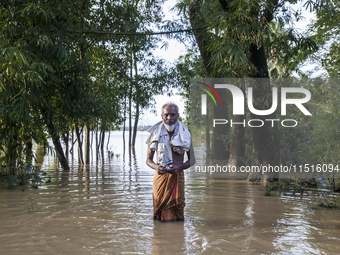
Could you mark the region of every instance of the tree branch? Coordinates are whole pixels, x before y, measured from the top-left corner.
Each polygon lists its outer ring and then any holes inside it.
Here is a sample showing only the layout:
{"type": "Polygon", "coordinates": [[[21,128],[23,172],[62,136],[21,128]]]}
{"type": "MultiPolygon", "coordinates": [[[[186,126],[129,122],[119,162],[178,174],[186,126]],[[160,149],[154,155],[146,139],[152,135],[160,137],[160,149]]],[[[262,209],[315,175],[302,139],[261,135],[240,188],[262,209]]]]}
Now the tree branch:
{"type": "MultiPolygon", "coordinates": [[[[205,27],[197,27],[199,28],[183,29],[173,31],[169,31],[151,32],[122,32],[102,31],[89,31],[83,30],[85,31],[79,30],[69,30],[68,32],[80,33],[87,34],[105,34],[112,35],[131,36],[139,36],[152,35],[156,35],[171,34],[176,33],[191,32],[196,30],[205,29],[205,27]]],[[[54,32],[52,30],[48,32],[54,32]]]]}
{"type": "Polygon", "coordinates": [[[275,11],[279,5],[279,0],[270,0],[267,5],[261,18],[262,24],[266,25],[267,24],[273,20],[274,16],[275,15],[273,15],[275,11]]]}
{"type": "Polygon", "coordinates": [[[211,39],[206,29],[207,25],[205,20],[203,16],[200,4],[200,0],[190,0],[191,6],[190,4],[189,15],[190,22],[192,26],[198,25],[200,27],[193,30],[195,38],[199,48],[203,63],[208,74],[209,76],[212,72],[212,68],[213,69],[210,64],[209,66],[209,61],[211,57],[211,54],[207,51],[207,47],[211,44],[211,39]]]}
{"type": "Polygon", "coordinates": [[[229,2],[228,2],[225,0],[219,0],[221,6],[223,11],[226,12],[229,10],[229,2]]]}

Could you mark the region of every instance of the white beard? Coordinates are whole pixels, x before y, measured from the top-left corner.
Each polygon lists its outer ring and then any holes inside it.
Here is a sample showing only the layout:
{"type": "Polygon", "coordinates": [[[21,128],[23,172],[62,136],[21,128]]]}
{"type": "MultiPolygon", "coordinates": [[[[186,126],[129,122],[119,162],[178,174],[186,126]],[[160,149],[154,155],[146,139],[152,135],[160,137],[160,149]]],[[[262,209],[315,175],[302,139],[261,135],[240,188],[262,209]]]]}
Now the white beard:
{"type": "Polygon", "coordinates": [[[165,127],[168,132],[172,132],[174,130],[177,123],[176,121],[176,123],[172,125],[168,125],[163,122],[163,123],[165,127]]]}

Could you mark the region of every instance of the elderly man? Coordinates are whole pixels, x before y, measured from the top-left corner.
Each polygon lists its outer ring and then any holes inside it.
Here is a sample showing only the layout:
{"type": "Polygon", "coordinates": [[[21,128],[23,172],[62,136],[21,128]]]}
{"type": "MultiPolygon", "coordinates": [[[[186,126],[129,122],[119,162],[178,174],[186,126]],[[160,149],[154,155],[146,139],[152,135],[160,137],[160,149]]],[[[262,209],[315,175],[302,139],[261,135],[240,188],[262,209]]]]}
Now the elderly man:
{"type": "Polygon", "coordinates": [[[155,170],[153,185],[153,190],[154,220],[169,221],[180,220],[184,220],[184,208],[185,204],[184,189],[184,175],[183,170],[188,168],[195,163],[190,134],[187,127],[182,123],[178,121],[179,114],[179,110],[177,105],[173,103],[166,103],[162,108],[162,120],[149,129],[150,135],[147,140],[148,147],[147,158],[146,162],[148,166],[155,170]],[[155,152],[157,150],[157,164],[153,160],[155,152]],[[184,163],[184,155],[186,152],[188,160],[184,163]]]}

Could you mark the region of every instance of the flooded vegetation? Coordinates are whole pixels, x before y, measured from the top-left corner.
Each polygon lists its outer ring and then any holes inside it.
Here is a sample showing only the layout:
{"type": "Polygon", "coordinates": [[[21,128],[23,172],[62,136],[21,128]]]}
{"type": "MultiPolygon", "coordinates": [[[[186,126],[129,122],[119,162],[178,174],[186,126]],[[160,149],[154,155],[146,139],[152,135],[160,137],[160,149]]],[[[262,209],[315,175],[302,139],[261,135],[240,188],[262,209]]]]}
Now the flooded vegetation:
{"type": "Polygon", "coordinates": [[[340,8],[338,1],[241,1],[207,1],[191,0],[189,5],[184,1],[19,1],[1,1],[0,52],[0,250],[2,254],[291,254],[337,254],[340,224],[338,194],[339,188],[340,136],[339,128],[340,70],[339,24],[340,8]],[[246,178],[230,179],[205,172],[214,160],[234,170],[258,168],[263,174],[245,172],[246,178]],[[158,128],[153,141],[160,144],[147,151],[145,130],[155,124],[150,114],[160,110],[167,131],[158,128]],[[195,150],[199,174],[194,167],[184,170],[186,201],[184,222],[162,223],[153,221],[153,198],[165,200],[155,206],[155,216],[164,220],[183,219],[183,170],[192,165],[196,158],[190,153],[195,150]],[[155,98],[166,95],[173,100],[177,94],[184,106],[179,117],[179,109],[174,105],[160,109],[165,100],[155,98]],[[256,181],[280,180],[275,169],[294,171],[285,181],[281,172],[281,180],[265,186],[256,181]],[[154,171],[145,165],[148,154],[148,166],[172,180],[168,182],[155,178],[162,186],[153,185],[154,171]],[[171,152],[161,167],[153,162],[154,148],[160,156],[171,152]],[[297,22],[306,14],[305,28],[299,29],[297,22]],[[172,148],[168,139],[161,136],[182,140],[172,148]],[[177,119],[187,126],[178,133],[177,119]],[[315,172],[327,174],[327,178],[314,176],[315,172]],[[182,164],[184,150],[189,160],[182,164]],[[164,191],[165,197],[152,191],[164,191]]]}
{"type": "Polygon", "coordinates": [[[338,248],[340,225],[339,210],[317,207],[324,201],[320,193],[306,190],[303,195],[285,194],[265,197],[266,187],[242,180],[233,180],[213,179],[208,175],[197,175],[192,168],[185,171],[186,191],[185,222],[164,223],[153,221],[152,189],[153,173],[145,164],[146,152],[145,140],[147,136],[147,132],[141,132],[137,137],[135,153],[123,153],[121,132],[111,132],[112,139],[110,145],[113,152],[120,156],[105,154],[104,164],[92,164],[86,168],[80,168],[75,164],[70,164],[71,170],[67,172],[58,167],[55,156],[51,154],[44,155],[41,167],[50,177],[51,182],[40,185],[38,189],[27,187],[24,193],[19,186],[14,189],[1,189],[0,196],[1,231],[0,236],[0,249],[3,253],[14,254],[26,253],[33,254],[171,254],[335,254],[338,248]]]}

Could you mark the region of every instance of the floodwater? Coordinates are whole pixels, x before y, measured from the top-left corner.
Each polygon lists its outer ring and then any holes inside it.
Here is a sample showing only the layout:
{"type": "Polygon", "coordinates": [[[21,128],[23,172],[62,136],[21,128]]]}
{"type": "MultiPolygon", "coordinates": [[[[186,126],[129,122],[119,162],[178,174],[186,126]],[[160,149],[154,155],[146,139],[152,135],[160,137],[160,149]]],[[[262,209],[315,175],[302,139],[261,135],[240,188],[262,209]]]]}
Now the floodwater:
{"type": "Polygon", "coordinates": [[[43,158],[42,167],[51,177],[51,183],[41,185],[38,189],[27,188],[24,192],[20,187],[11,190],[7,189],[0,189],[0,254],[162,254],[338,254],[340,246],[340,210],[313,209],[322,199],[318,194],[309,193],[303,196],[282,196],[270,197],[264,196],[264,187],[240,180],[230,180],[212,179],[205,175],[194,174],[192,169],[185,172],[186,186],[185,222],[162,223],[153,221],[152,189],[153,171],[146,166],[146,148],[145,141],[148,133],[142,132],[138,135],[136,154],[123,154],[121,132],[111,132],[109,149],[120,154],[118,157],[105,155],[104,164],[98,161],[98,167],[94,161],[88,169],[79,169],[74,158],[69,155],[71,163],[71,172],[63,172],[56,164],[56,159],[50,154],[43,158]]]}

